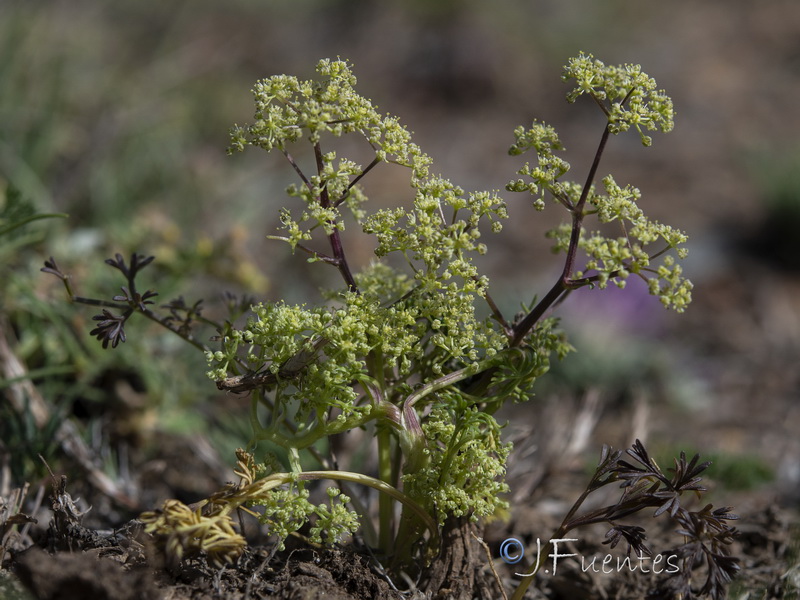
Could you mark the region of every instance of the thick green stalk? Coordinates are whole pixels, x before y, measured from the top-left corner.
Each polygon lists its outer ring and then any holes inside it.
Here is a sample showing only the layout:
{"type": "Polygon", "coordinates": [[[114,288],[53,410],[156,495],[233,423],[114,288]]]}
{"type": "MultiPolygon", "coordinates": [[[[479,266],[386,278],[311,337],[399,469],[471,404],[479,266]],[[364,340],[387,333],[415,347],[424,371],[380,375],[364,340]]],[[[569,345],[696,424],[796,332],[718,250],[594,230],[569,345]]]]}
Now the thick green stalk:
{"type": "MultiPolygon", "coordinates": [[[[391,549],[394,528],[393,517],[393,503],[391,498],[384,494],[379,496],[379,546],[384,553],[389,554],[391,549]]],[[[392,476],[391,435],[387,427],[379,426],[377,435],[378,439],[378,452],[379,478],[391,486],[392,476]]]]}

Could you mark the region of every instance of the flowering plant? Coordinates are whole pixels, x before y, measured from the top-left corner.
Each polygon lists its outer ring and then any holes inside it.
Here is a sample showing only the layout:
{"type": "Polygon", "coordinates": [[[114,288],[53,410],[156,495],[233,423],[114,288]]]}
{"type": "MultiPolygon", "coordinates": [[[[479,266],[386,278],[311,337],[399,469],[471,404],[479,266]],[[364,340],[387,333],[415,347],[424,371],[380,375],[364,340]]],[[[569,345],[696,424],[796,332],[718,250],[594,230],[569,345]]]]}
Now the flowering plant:
{"type": "MultiPolygon", "coordinates": [[[[534,381],[548,370],[551,356],[564,357],[571,349],[549,310],[576,288],[623,286],[639,278],[666,307],[682,312],[691,300],[691,283],[684,278],[678,260],[686,256],[684,232],[649,219],[639,205],[640,191],[607,175],[594,185],[609,137],[634,129],[646,147],[653,142],[648,132],[673,129],[673,102],[638,65],[608,66],[584,53],[568,62],[562,79],[573,84],[568,101],[587,95],[603,115],[603,132],[584,183],[564,180],[571,167],[559,154],[564,149],[554,128],[541,122],[515,129],[510,153],[533,155],[505,189],[531,195],[534,209],[543,211],[549,198],[567,212],[565,223],[546,234],[566,259],[554,285],[515,318],[508,320],[492,297],[488,277],[477,269],[474,258],[488,251],[487,235],[500,234],[509,209],[497,191],[468,192],[432,170],[432,162],[396,117],[379,113],[373,103],[356,91],[356,77],[347,61],[326,59],[317,63],[317,81],[279,75],[257,82],[253,91],[256,107],[254,123],[232,128],[230,154],[254,147],[282,156],[298,179],[287,191],[292,202],[280,210],[280,233],[272,237],[313,262],[331,266],[341,275],[341,287],[326,291],[327,302],[316,306],[279,301],[253,303],[245,324],[217,323],[219,347],[207,347],[191,335],[191,325],[200,319],[200,306],[173,301],[163,319],[151,307],[155,291],[137,292],[134,277],[152,258],[134,255],[129,267],[120,256],[109,262],[126,276],[128,284],[112,302],[92,301],[105,307],[92,334],[113,347],[124,341],[127,318],[141,312],[205,350],[210,376],[220,390],[251,394],[252,445],[263,440],[286,450],[286,464],[273,457],[258,465],[250,452],[239,451],[236,473],[242,478],[191,510],[172,501],[162,510],[142,515],[148,530],[161,536],[174,559],[198,551],[219,563],[234,559],[246,545],[229,518],[233,510],[247,507],[282,540],[312,521],[306,535],[313,543],[332,542],[356,530],[369,516],[355,511],[352,497],[331,487],[328,505],[311,502],[308,482],[319,479],[361,484],[379,491],[378,526],[373,546],[397,572],[431,560],[439,550],[442,530],[460,519],[478,520],[508,508],[504,473],[511,449],[494,414],[507,402],[528,401],[534,381]],[[373,474],[341,470],[323,450],[325,440],[355,429],[366,429],[374,440],[377,463],[373,474]],[[412,198],[410,206],[372,210],[361,182],[386,168],[405,169],[412,198]],[[357,228],[374,239],[374,261],[356,270],[347,255],[347,231],[357,228]],[[372,157],[365,166],[337,153],[337,139],[358,137],[372,157]],[[313,168],[307,171],[294,156],[294,147],[306,145],[313,154],[313,168]],[[303,467],[302,453],[310,453],[322,468],[311,471],[303,467]],[[603,231],[585,228],[592,218],[603,231]]],[[[626,486],[647,479],[603,458],[603,484],[620,477],[626,486]]],[[[68,282],[51,258],[44,268],[68,282]]],[[[615,539],[628,536],[626,527],[614,525],[615,539]]]]}

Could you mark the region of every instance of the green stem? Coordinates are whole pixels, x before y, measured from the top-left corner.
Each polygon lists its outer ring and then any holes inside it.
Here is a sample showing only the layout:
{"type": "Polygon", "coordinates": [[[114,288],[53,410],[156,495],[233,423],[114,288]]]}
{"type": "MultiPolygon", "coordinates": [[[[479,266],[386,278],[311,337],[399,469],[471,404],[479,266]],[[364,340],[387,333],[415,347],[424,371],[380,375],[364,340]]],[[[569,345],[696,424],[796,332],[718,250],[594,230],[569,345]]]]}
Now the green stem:
{"type": "MultiPolygon", "coordinates": [[[[379,496],[379,546],[384,554],[389,554],[391,547],[394,529],[393,516],[393,509],[391,498],[386,495],[379,496]]],[[[382,481],[388,484],[392,481],[392,471],[391,438],[389,428],[380,426],[377,434],[378,442],[378,456],[379,476],[382,481]]]]}
{"type": "Polygon", "coordinates": [[[277,427],[273,426],[267,427],[262,426],[257,414],[258,401],[253,400],[251,404],[250,420],[254,433],[254,438],[258,440],[267,440],[281,447],[302,450],[307,449],[321,439],[361,427],[367,423],[382,416],[381,410],[374,410],[366,416],[359,414],[340,421],[335,419],[329,422],[322,423],[318,422],[314,424],[301,435],[288,436],[277,432],[277,427]]]}
{"type": "Polygon", "coordinates": [[[299,452],[296,448],[288,448],[288,457],[289,463],[293,473],[298,473],[302,471],[301,462],[299,452]]]}
{"type": "Polygon", "coordinates": [[[447,374],[425,385],[407,397],[403,404],[403,411],[412,409],[416,403],[426,396],[432,393],[490,369],[497,362],[493,359],[487,359],[447,374]]]}
{"type": "Polygon", "coordinates": [[[416,501],[387,483],[365,475],[340,471],[309,471],[299,474],[298,479],[305,480],[328,479],[349,481],[367,486],[377,490],[399,502],[416,514],[430,531],[432,536],[432,549],[438,549],[439,543],[439,537],[437,524],[429,514],[416,501]]]}
{"type": "MultiPolygon", "coordinates": [[[[366,362],[372,382],[362,381],[362,385],[371,397],[373,405],[379,406],[383,404],[385,396],[384,392],[386,385],[383,356],[382,352],[376,348],[366,356],[366,362]]],[[[391,448],[391,430],[385,425],[379,423],[376,434],[378,446],[378,468],[380,480],[390,485],[394,484],[393,460],[391,448]]],[[[388,554],[391,548],[394,530],[393,508],[391,498],[382,494],[379,498],[379,537],[378,544],[382,552],[388,554]]]]}
{"type": "Polygon", "coordinates": [[[38,220],[52,218],[68,218],[70,215],[63,213],[49,213],[45,214],[39,214],[33,215],[11,224],[0,229],[0,237],[10,232],[31,222],[38,220]]]}
{"type": "MultiPolygon", "coordinates": [[[[297,473],[275,473],[241,488],[236,489],[232,492],[218,495],[212,498],[216,501],[225,500],[225,506],[219,514],[228,514],[244,504],[266,494],[271,490],[283,485],[299,480],[305,481],[326,479],[348,481],[370,487],[398,501],[414,513],[431,533],[431,548],[437,551],[439,544],[439,537],[438,528],[434,520],[421,505],[405,494],[387,483],[366,475],[343,471],[309,471],[297,473]]],[[[210,500],[205,500],[201,505],[206,504],[210,500]]]]}

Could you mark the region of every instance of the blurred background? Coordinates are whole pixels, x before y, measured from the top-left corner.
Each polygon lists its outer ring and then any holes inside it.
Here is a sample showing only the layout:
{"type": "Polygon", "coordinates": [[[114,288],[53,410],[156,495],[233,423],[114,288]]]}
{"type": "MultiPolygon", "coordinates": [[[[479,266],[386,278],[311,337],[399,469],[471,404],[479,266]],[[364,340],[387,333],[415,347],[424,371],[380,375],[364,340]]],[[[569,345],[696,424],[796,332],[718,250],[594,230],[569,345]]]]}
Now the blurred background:
{"type": "MultiPolygon", "coordinates": [[[[639,435],[659,457],[683,449],[717,459],[711,473],[741,513],[767,502],[795,508],[800,500],[800,117],[800,5],[794,0],[675,0],[666,4],[636,0],[498,0],[492,3],[466,0],[272,0],[142,2],[138,0],[20,2],[1,0],[0,5],[0,199],[15,190],[31,210],[68,213],[70,218],[37,222],[0,239],[0,305],[5,344],[24,370],[3,372],[3,391],[9,399],[14,383],[31,376],[47,408],[43,417],[21,413],[4,400],[1,424],[5,465],[16,485],[45,474],[35,453],[58,460],[53,433],[65,418],[72,419],[113,480],[125,482],[129,451],[144,447],[153,481],[136,484],[156,503],[165,477],[175,434],[192,440],[204,474],[165,483],[191,500],[229,475],[230,451],[248,438],[237,400],[220,396],[204,375],[205,357],[140,320],[128,326],[129,341],[112,353],[90,338],[92,309],[66,303],[59,280],[38,272],[47,256],[55,256],[82,296],[111,295],[124,282],[101,262],[117,253],[155,255],[157,260],[142,277],[165,301],[182,293],[189,303],[203,297],[212,317],[222,288],[263,298],[315,302],[330,273],[270,240],[291,173],[277,157],[254,151],[226,157],[229,127],[252,120],[251,86],[260,78],[283,72],[310,79],[318,58],[339,56],[352,62],[362,93],[415,132],[415,141],[435,159],[434,169],[466,189],[502,189],[524,161],[506,155],[514,127],[543,119],[560,132],[575,179],[583,181],[604,124],[592,102],[567,105],[560,71],[569,57],[585,50],[607,63],[639,63],[676,102],[676,129],[645,149],[634,134],[612,139],[599,172],[640,188],[645,212],[690,234],[685,270],[695,284],[694,302],[683,316],[667,312],[639,286],[603,292],[581,289],[559,311],[578,351],[540,382],[537,405],[525,409],[508,432],[522,450],[513,472],[522,490],[535,491],[557,461],[594,460],[602,442],[625,446],[639,435]]],[[[507,314],[550,287],[561,260],[548,254],[544,231],[562,218],[555,206],[537,214],[523,196],[505,193],[513,216],[502,235],[490,240],[485,266],[494,294],[507,314]]],[[[403,202],[409,193],[376,172],[366,188],[377,203],[403,202]]],[[[371,248],[354,247],[352,256],[367,262],[371,248]]]]}

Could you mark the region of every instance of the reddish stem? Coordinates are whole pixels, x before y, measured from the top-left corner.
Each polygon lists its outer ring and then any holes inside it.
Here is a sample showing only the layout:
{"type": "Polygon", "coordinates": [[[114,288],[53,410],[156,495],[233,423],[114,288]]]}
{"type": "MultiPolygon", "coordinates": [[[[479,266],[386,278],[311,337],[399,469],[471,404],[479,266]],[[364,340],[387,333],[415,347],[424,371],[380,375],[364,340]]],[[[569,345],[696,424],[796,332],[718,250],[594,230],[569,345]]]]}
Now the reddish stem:
{"type": "Polygon", "coordinates": [[[550,290],[534,308],[520,321],[513,328],[514,334],[510,343],[511,347],[519,346],[525,337],[529,333],[544,314],[559,298],[564,292],[581,286],[569,277],[573,271],[580,239],[582,222],[585,215],[584,208],[603,153],[610,134],[610,126],[606,125],[579,200],[572,211],[572,231],[566,259],[562,272],[559,278],[550,290]]]}
{"type": "MultiPolygon", "coordinates": [[[[336,265],[348,286],[350,291],[358,293],[358,288],[348,264],[345,256],[339,230],[334,223],[331,223],[332,227],[332,231],[328,236],[332,251],[334,260],[333,264],[336,265]]],[[[324,168],[323,157],[320,144],[316,142],[314,149],[318,174],[321,176],[324,168]]],[[[330,196],[326,185],[320,192],[320,203],[324,209],[331,206],[330,196]]]]}

